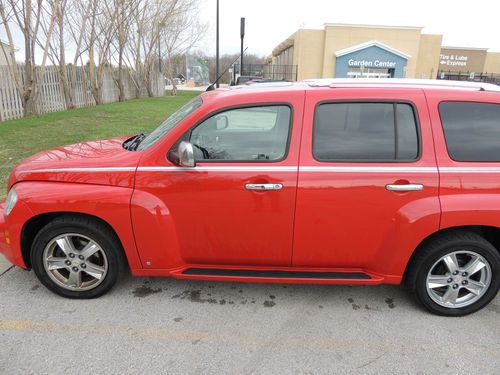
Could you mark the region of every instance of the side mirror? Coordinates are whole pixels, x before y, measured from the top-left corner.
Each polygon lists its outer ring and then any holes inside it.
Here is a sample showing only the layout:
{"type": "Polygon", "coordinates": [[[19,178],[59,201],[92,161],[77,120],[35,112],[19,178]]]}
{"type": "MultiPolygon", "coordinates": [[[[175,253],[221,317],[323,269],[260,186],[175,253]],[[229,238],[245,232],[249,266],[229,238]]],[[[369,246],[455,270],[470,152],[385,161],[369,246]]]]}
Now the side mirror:
{"type": "Polygon", "coordinates": [[[182,141],[179,145],[177,151],[178,160],[178,164],[183,167],[195,167],[195,162],[193,145],[189,142],[185,141],[182,141]]]}
{"type": "Polygon", "coordinates": [[[228,117],[225,115],[220,115],[216,117],[216,130],[222,130],[227,128],[228,126],[228,117]]]}

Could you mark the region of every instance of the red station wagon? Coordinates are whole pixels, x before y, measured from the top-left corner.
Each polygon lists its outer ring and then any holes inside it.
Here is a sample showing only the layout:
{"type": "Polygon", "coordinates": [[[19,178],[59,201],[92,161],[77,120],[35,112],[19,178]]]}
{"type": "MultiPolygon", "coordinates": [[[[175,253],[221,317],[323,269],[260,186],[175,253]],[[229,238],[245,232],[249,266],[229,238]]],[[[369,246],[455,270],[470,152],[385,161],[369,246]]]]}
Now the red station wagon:
{"type": "Polygon", "coordinates": [[[9,179],[7,201],[0,203],[0,250],[15,266],[34,270],[42,284],[56,293],[69,298],[93,298],[110,290],[125,265],[137,276],[169,276],[186,279],[250,282],[338,284],[406,284],[420,302],[433,313],[456,316],[471,313],[487,305],[497,294],[500,283],[500,89],[492,85],[457,82],[394,80],[324,80],[256,85],[209,91],[187,103],[152,132],[133,137],[87,142],[38,153],[17,166],[9,179]]]}

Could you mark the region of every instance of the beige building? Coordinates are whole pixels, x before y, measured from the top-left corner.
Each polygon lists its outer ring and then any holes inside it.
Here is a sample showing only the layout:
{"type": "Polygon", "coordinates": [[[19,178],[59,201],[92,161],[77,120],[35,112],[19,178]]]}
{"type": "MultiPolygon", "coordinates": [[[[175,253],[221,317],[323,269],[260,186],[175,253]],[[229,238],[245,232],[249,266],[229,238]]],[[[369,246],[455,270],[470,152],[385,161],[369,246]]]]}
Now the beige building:
{"type": "Polygon", "coordinates": [[[9,65],[11,58],[10,56],[11,50],[10,44],[6,41],[0,40],[0,66],[9,65]]]}
{"type": "Polygon", "coordinates": [[[325,24],[324,29],[300,29],[293,34],[273,50],[271,62],[274,65],[290,65],[297,66],[297,80],[313,78],[354,78],[361,77],[384,78],[437,78],[438,74],[449,74],[445,72],[484,73],[500,73],[500,53],[490,53],[485,49],[442,47],[442,35],[424,34],[421,27],[325,24]]]}

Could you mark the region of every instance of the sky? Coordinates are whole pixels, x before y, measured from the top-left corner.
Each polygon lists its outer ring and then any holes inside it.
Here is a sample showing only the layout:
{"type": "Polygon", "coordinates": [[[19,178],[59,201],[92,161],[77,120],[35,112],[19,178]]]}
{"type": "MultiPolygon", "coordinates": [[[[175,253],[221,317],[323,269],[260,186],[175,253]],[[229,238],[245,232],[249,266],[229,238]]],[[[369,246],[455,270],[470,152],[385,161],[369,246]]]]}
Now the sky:
{"type": "MultiPolygon", "coordinates": [[[[424,33],[435,33],[443,35],[443,45],[448,46],[487,48],[491,51],[500,52],[500,0],[476,0],[472,1],[456,0],[339,0],[220,0],[220,54],[238,53],[240,49],[240,17],[246,17],[246,27],[245,44],[248,48],[247,52],[267,57],[276,46],[300,28],[323,28],[324,23],[347,23],[376,25],[421,26],[424,33]]],[[[209,25],[205,36],[196,48],[209,55],[215,55],[216,0],[200,0],[199,19],[209,25]]],[[[14,38],[17,46],[23,46],[22,35],[18,30],[14,30],[14,38]]],[[[0,27],[0,38],[6,39],[3,27],[0,27]]],[[[17,54],[19,59],[23,58],[22,47],[17,54]]],[[[67,52],[68,62],[72,57],[72,52],[67,52]]],[[[38,63],[42,56],[37,56],[38,63]]]]}
{"type": "MultiPolygon", "coordinates": [[[[240,38],[239,33],[240,17],[246,17],[246,27],[245,44],[248,48],[247,52],[265,56],[270,55],[274,47],[287,38],[299,28],[322,28],[325,23],[346,23],[380,25],[415,26],[423,27],[423,33],[443,34],[443,45],[450,46],[488,48],[492,51],[500,52],[500,0],[476,0],[472,1],[454,0],[384,0],[380,1],[372,0],[220,0],[220,53],[237,53],[240,49],[240,38]]],[[[202,0],[200,18],[209,23],[208,33],[201,45],[203,50],[211,54],[215,54],[216,0],[202,0]]]]}

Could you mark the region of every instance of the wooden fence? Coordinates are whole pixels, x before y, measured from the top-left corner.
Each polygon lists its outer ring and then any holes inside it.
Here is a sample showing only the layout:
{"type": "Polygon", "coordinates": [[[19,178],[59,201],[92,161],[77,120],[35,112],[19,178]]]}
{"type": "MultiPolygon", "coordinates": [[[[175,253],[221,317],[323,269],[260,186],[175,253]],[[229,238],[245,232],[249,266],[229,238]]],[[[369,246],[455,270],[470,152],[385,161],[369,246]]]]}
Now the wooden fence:
{"type": "MultiPolygon", "coordinates": [[[[35,106],[37,114],[67,110],[58,67],[54,66],[47,66],[44,71],[40,69],[36,70],[39,92],[36,99],[35,106]]],[[[23,117],[23,108],[21,98],[11,74],[8,66],[0,66],[0,121],[4,121],[23,117]]],[[[89,77],[88,67],[81,67],[67,66],[69,85],[72,91],[73,103],[77,108],[97,105],[91,90],[91,83],[89,77]]],[[[119,100],[119,90],[112,73],[118,74],[117,70],[110,71],[117,68],[108,68],[104,73],[102,87],[102,97],[103,103],[111,103],[119,100]]],[[[131,99],[136,97],[136,87],[131,77],[129,70],[123,70],[125,98],[131,99]]],[[[154,96],[163,96],[165,88],[164,76],[157,71],[153,76],[151,90],[154,96]]],[[[142,88],[139,96],[147,96],[147,88],[142,88]]]]}

